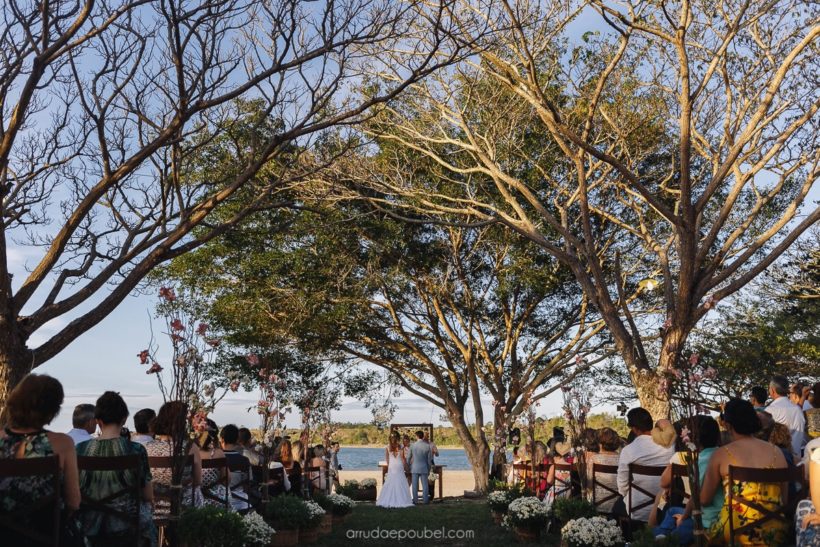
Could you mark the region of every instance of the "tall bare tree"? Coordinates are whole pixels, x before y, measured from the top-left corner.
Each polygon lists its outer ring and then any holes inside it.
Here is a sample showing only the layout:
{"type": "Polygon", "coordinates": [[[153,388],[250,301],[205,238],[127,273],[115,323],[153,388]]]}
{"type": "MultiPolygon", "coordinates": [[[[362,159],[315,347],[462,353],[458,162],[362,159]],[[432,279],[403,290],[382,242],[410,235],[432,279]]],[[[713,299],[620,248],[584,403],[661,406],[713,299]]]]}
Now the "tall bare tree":
{"type": "MultiPolygon", "coordinates": [[[[414,86],[412,93],[386,107],[380,122],[369,126],[370,135],[432,158],[442,169],[438,184],[417,180],[398,172],[386,177],[380,172],[368,179],[393,196],[384,204],[405,207],[422,216],[495,220],[520,233],[566,264],[606,323],[643,405],[659,416],[669,412],[668,393],[658,388],[664,375],[677,362],[689,334],[700,319],[720,301],[741,289],[773,263],[801,234],[820,219],[820,208],[805,201],[818,176],[818,110],[820,103],[817,6],[797,0],[758,2],[743,0],[648,2],[499,0],[492,22],[495,32],[490,39],[477,41],[473,57],[414,86]],[[654,287],[664,310],[654,321],[637,319],[628,301],[654,287]],[[509,156],[530,162],[541,173],[527,178],[510,168],[509,156]],[[525,145],[535,134],[544,136],[544,154],[525,145]],[[577,27],[589,21],[589,31],[581,34],[577,27]],[[452,183],[453,173],[467,182],[452,183]]],[[[466,25],[482,16],[465,0],[452,13],[466,25]]]]}
{"type": "Polygon", "coordinates": [[[155,266],[181,254],[226,231],[256,209],[291,205],[277,193],[318,166],[293,153],[294,142],[304,151],[325,129],[361,121],[371,106],[394,96],[410,83],[450,61],[459,51],[451,45],[445,3],[401,3],[384,0],[345,0],[317,3],[294,0],[225,0],[217,2],[182,0],[60,0],[54,1],[12,0],[3,3],[0,33],[0,295],[0,407],[8,391],[25,373],[50,359],[109,314],[155,266]],[[232,172],[207,174],[198,151],[232,127],[231,120],[243,114],[242,99],[259,101],[263,109],[253,143],[234,150],[239,168],[232,172]],[[351,89],[362,82],[364,64],[378,68],[392,80],[373,96],[363,97],[351,89]],[[31,335],[55,318],[66,318],[66,324],[37,348],[27,347],[31,335]],[[31,258],[27,275],[10,276],[10,252],[23,245],[31,258]],[[227,217],[211,223],[212,212],[230,204],[241,188],[253,197],[227,217]],[[287,165],[274,176],[257,177],[260,167],[288,151],[287,165]],[[278,120],[276,127],[267,127],[270,118],[278,120]]]}

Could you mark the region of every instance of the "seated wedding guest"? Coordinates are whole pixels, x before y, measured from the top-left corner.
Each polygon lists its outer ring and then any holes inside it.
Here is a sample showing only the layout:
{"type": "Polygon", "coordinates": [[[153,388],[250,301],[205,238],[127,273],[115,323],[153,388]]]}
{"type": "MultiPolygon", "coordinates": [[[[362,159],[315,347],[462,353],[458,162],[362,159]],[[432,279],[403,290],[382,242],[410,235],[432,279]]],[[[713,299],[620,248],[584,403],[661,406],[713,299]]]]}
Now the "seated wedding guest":
{"type": "MultiPolygon", "coordinates": [[[[154,525],[152,512],[153,490],[146,449],[140,444],[123,438],[120,433],[129,414],[126,403],[118,393],[107,391],[97,400],[95,408],[95,417],[100,428],[100,436],[80,444],[76,448],[78,456],[86,456],[114,458],[120,456],[139,455],[141,471],[139,478],[132,469],[111,471],[80,471],[80,492],[93,499],[102,500],[127,488],[133,488],[137,483],[140,491],[139,522],[139,531],[143,539],[151,545],[157,545],[157,531],[154,525]]],[[[108,539],[129,534],[132,529],[130,523],[109,513],[84,508],[79,512],[84,532],[93,542],[94,538],[103,537],[108,539]]],[[[118,511],[133,514],[136,508],[132,496],[120,496],[105,504],[118,511]]]]}
{"type": "Polygon", "coordinates": [[[794,404],[789,398],[789,385],[787,379],[782,376],[775,375],[771,379],[769,389],[769,395],[772,401],[766,409],[772,416],[775,422],[786,425],[789,429],[792,441],[792,453],[797,457],[801,456],[803,446],[805,442],[804,436],[805,432],[805,419],[802,408],[794,404]]]}
{"type": "Polygon", "coordinates": [[[522,463],[521,455],[521,450],[518,446],[514,446],[512,452],[512,464],[509,468],[506,481],[509,485],[515,484],[520,481],[520,476],[519,472],[515,469],[514,465],[522,463]]]}
{"type": "MultiPolygon", "coordinates": [[[[242,447],[238,444],[239,430],[234,424],[228,424],[222,428],[220,433],[222,450],[229,466],[249,464],[249,459],[242,454],[242,447]]],[[[233,509],[237,511],[247,511],[250,507],[247,501],[247,494],[242,486],[249,478],[248,474],[241,471],[229,471],[229,486],[231,494],[230,499],[233,509]]]]}
{"type": "Polygon", "coordinates": [[[270,495],[277,495],[282,493],[291,491],[292,486],[288,474],[288,466],[292,466],[292,448],[289,441],[281,440],[274,455],[274,459],[269,464],[269,469],[283,469],[282,479],[282,483],[270,487],[269,490],[270,495]],[[283,461],[283,456],[286,459],[283,461]]]}
{"type": "MultiPolygon", "coordinates": [[[[711,458],[717,449],[720,438],[720,430],[716,421],[709,416],[697,416],[685,424],[692,433],[698,436],[693,440],[698,450],[697,458],[700,484],[702,484],[711,458]],[[693,424],[694,419],[698,421],[693,424]]],[[[652,530],[655,536],[667,536],[676,535],[680,544],[685,545],[694,542],[694,522],[691,516],[693,506],[690,500],[685,507],[672,506],[666,510],[663,521],[652,530]]],[[[723,493],[722,489],[717,489],[708,503],[702,503],[701,512],[701,518],[704,529],[709,529],[717,519],[724,504],[723,493]]],[[[689,452],[680,451],[675,454],[661,478],[661,488],[669,488],[672,484],[672,474],[671,463],[685,465],[685,459],[689,457],[689,452]]],[[[684,485],[688,487],[688,478],[683,478],[684,485]]]]}
{"type": "MultiPolygon", "coordinates": [[[[304,449],[301,440],[296,440],[290,444],[291,448],[291,467],[285,466],[291,485],[291,492],[300,493],[302,489],[302,477],[304,465],[304,449]]],[[[281,453],[284,459],[284,448],[281,453]]]]}
{"type": "Polygon", "coordinates": [[[600,449],[599,438],[599,431],[591,428],[585,428],[581,435],[583,448],[587,454],[597,453],[600,449]]]}
{"type": "MultiPolygon", "coordinates": [[[[162,405],[153,423],[155,439],[146,443],[144,446],[149,457],[155,456],[170,457],[175,455],[174,438],[183,439],[187,437],[187,405],[179,401],[170,401],[162,405]]],[[[183,507],[197,507],[202,505],[201,494],[199,487],[202,480],[202,473],[200,451],[196,445],[191,445],[188,454],[193,455],[193,467],[186,467],[183,474],[182,503],[183,507]]],[[[167,467],[151,469],[155,493],[160,493],[170,494],[172,487],[172,469],[167,467]]],[[[170,511],[170,505],[165,500],[156,500],[154,506],[154,518],[167,516],[170,511]]]]}
{"type": "Polygon", "coordinates": [[[804,381],[799,381],[790,387],[789,400],[804,411],[805,411],[811,408],[810,397],[811,391],[808,385],[804,381]]]}
{"type": "Polygon", "coordinates": [[[809,400],[811,403],[810,408],[806,409],[804,413],[806,420],[806,429],[807,437],[812,440],[815,439],[820,438],[820,381],[812,386],[812,394],[809,400]]]}
{"type": "Polygon", "coordinates": [[[132,436],[132,441],[142,444],[144,444],[154,439],[152,428],[152,422],[155,418],[156,414],[154,410],[149,408],[145,408],[135,413],[133,420],[135,429],[135,432],[132,436]]]}
{"type": "Polygon", "coordinates": [[[657,444],[665,448],[673,447],[678,436],[676,431],[671,421],[667,419],[661,419],[656,422],[655,427],[653,427],[651,434],[652,440],[657,444]]]}
{"type": "Polygon", "coordinates": [[[767,389],[761,386],[755,386],[751,388],[749,400],[753,406],[756,411],[766,411],[766,401],[768,400],[768,396],[767,389]]]}
{"type": "MultiPolygon", "coordinates": [[[[204,504],[215,506],[224,506],[224,500],[231,498],[225,487],[223,481],[225,477],[225,468],[202,468],[201,488],[204,504]]],[[[199,447],[201,461],[225,459],[225,455],[219,443],[218,436],[218,426],[210,419],[206,419],[208,429],[200,434],[194,439],[194,443],[199,447]]]]}
{"type": "MultiPolygon", "coordinates": [[[[753,507],[744,504],[736,499],[732,508],[728,506],[727,488],[734,488],[738,495],[751,500],[770,511],[780,506],[786,494],[779,484],[739,482],[733,485],[728,485],[728,466],[733,466],[763,469],[783,468],[787,466],[781,450],[769,443],[754,437],[761,425],[758,416],[750,402],[732,398],[724,407],[723,415],[724,421],[731,434],[732,442],[714,452],[708,464],[701,491],[701,503],[705,505],[710,503],[719,489],[724,489],[724,503],[718,516],[708,532],[710,542],[730,542],[729,518],[733,518],[735,528],[761,520],[763,515],[753,507]]],[[[786,535],[785,524],[772,520],[767,520],[757,527],[751,528],[748,532],[739,534],[736,540],[741,544],[768,545],[782,545],[786,535]]]]}
{"type": "Polygon", "coordinates": [[[67,433],[72,439],[75,445],[91,439],[96,430],[97,424],[94,415],[94,405],[90,404],[80,404],[75,407],[72,416],[72,424],[73,428],[67,433]]]}
{"type": "MultiPolygon", "coordinates": [[[[51,432],[44,429],[58,414],[64,398],[63,388],[58,380],[46,375],[28,374],[13,388],[6,401],[6,427],[0,434],[0,459],[40,458],[57,454],[61,471],[62,495],[65,514],[72,515],[80,506],[81,495],[79,487],[76,454],[73,440],[66,434],[51,432]]],[[[9,477],[0,479],[0,514],[12,512],[20,508],[35,504],[38,500],[54,494],[53,476],[35,477],[9,477]]],[[[23,517],[23,524],[49,530],[52,521],[51,506],[23,517]]],[[[11,545],[26,545],[28,540],[17,536],[15,532],[0,526],[0,543],[11,545]]],[[[72,526],[79,523],[73,518],[69,521],[72,526]]],[[[80,534],[78,525],[75,530],[80,534]]]]}
{"type": "MultiPolygon", "coordinates": [[[[627,424],[635,439],[622,449],[619,457],[617,483],[619,492],[625,501],[627,511],[629,511],[629,496],[630,492],[629,473],[629,464],[637,464],[647,466],[666,466],[674,453],[674,446],[665,447],[655,443],[652,439],[651,433],[654,426],[652,417],[648,411],[640,406],[630,410],[627,414],[627,424]]],[[[632,481],[645,491],[655,493],[660,490],[660,477],[635,474],[632,481]]],[[[648,505],[638,509],[628,516],[633,520],[647,522],[652,507],[648,505]]],[[[654,498],[649,497],[636,489],[632,493],[632,506],[639,505],[654,498]]]]}
{"type": "Polygon", "coordinates": [[[259,454],[255,451],[255,443],[252,434],[248,428],[243,427],[239,429],[238,443],[242,448],[242,455],[249,459],[250,463],[253,465],[260,465],[261,462],[259,454]]]}
{"type": "Polygon", "coordinates": [[[311,488],[321,491],[325,491],[327,488],[327,468],[325,458],[325,450],[323,445],[319,444],[314,447],[312,451],[312,457],[309,462],[309,467],[319,467],[320,471],[310,471],[308,478],[311,482],[311,488]]]}
{"type": "MultiPolygon", "coordinates": [[[[612,428],[604,427],[598,431],[599,451],[595,453],[587,454],[587,477],[592,481],[592,468],[593,464],[612,466],[617,466],[619,458],[618,451],[621,445],[621,441],[617,433],[612,428]]],[[[606,486],[611,490],[617,491],[617,474],[607,473],[595,473],[595,500],[607,499],[613,493],[602,486],[606,486]]],[[[598,513],[610,513],[617,498],[613,498],[597,506],[598,513]]],[[[590,501],[592,501],[592,492],[590,492],[590,501]]]]}
{"type": "MultiPolygon", "coordinates": [[[[548,490],[555,480],[555,471],[553,467],[549,467],[549,471],[545,474],[542,472],[536,472],[538,479],[537,481],[532,480],[528,481],[528,487],[535,490],[536,496],[544,500],[548,490]]],[[[536,465],[540,465],[549,466],[553,463],[553,459],[545,444],[539,440],[534,443],[534,460],[536,465]]]]}
{"type": "MultiPolygon", "coordinates": [[[[571,447],[569,443],[565,441],[552,442],[553,446],[551,456],[547,458],[550,464],[550,469],[545,481],[542,479],[541,487],[547,487],[543,501],[546,505],[551,506],[555,499],[573,497],[573,484],[572,477],[574,472],[569,470],[556,468],[556,464],[564,465],[572,463],[570,452],[571,447]]],[[[543,443],[536,442],[536,451],[537,461],[544,463],[539,450],[539,445],[543,447],[543,443]]]]}
{"type": "Polygon", "coordinates": [[[810,499],[805,499],[799,502],[795,513],[796,547],[820,547],[820,514],[816,512],[820,504],[820,451],[814,451],[808,455],[808,467],[810,499]]]}

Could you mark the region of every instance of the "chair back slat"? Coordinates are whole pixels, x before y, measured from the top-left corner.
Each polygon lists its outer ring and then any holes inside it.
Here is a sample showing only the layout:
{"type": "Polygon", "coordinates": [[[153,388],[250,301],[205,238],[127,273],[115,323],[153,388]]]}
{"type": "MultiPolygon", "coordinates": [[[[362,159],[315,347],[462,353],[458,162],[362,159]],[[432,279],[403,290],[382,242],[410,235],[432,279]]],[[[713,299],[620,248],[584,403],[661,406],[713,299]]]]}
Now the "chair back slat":
{"type": "Polygon", "coordinates": [[[553,493],[554,499],[562,496],[567,492],[571,493],[573,484],[572,475],[574,468],[572,464],[553,463],[555,471],[553,483],[552,487],[554,491],[553,493]],[[558,473],[560,471],[569,473],[568,479],[563,479],[559,478],[558,473]]]}
{"type": "Polygon", "coordinates": [[[0,479],[11,478],[26,478],[51,476],[53,493],[48,496],[41,497],[29,504],[19,506],[9,513],[0,514],[0,526],[17,534],[22,538],[26,538],[26,545],[38,545],[55,546],[59,545],[62,500],[61,495],[61,473],[58,455],[54,455],[45,457],[16,459],[0,459],[0,479]],[[26,518],[39,510],[49,508],[51,519],[51,531],[44,531],[38,527],[32,527],[26,518]]]}
{"type": "Polygon", "coordinates": [[[690,494],[686,490],[686,482],[688,479],[688,469],[686,465],[673,463],[671,468],[672,472],[672,480],[671,491],[673,498],[678,495],[685,505],[685,502],[690,498],[690,494]],[[678,483],[679,479],[683,485],[683,489],[678,489],[678,483]]]}
{"type": "Polygon", "coordinates": [[[609,465],[594,463],[592,465],[592,503],[596,510],[600,511],[600,507],[605,503],[616,500],[620,495],[617,490],[608,485],[597,481],[597,476],[600,474],[617,475],[618,469],[618,465],[609,465]],[[598,487],[605,492],[601,499],[597,498],[598,487]]]}
{"type": "Polygon", "coordinates": [[[637,475],[641,476],[660,477],[666,468],[665,466],[649,466],[634,463],[628,465],[628,513],[632,518],[633,512],[651,506],[654,502],[657,492],[650,492],[634,482],[634,476],[637,475]],[[648,497],[648,500],[637,504],[633,504],[633,491],[639,492],[648,497]]]}
{"type": "Polygon", "coordinates": [[[112,457],[82,456],[77,456],[78,468],[81,472],[133,471],[134,481],[132,485],[116,491],[101,499],[92,498],[85,492],[81,492],[81,511],[96,511],[129,524],[128,537],[132,539],[135,547],[139,547],[140,539],[140,523],[139,519],[141,498],[140,489],[143,481],[141,457],[137,454],[112,457]],[[124,497],[131,497],[133,510],[128,512],[115,509],[112,505],[112,501],[124,497]]]}
{"type": "Polygon", "coordinates": [[[219,469],[221,473],[219,480],[212,486],[222,485],[224,492],[222,496],[213,494],[209,488],[202,488],[202,493],[204,497],[224,505],[226,509],[230,509],[229,478],[229,472],[227,462],[227,458],[223,457],[221,458],[214,458],[202,459],[202,467],[203,471],[207,469],[219,469]]]}
{"type": "Polygon", "coordinates": [[[730,487],[728,489],[728,506],[733,508],[737,505],[745,506],[758,512],[763,516],[751,522],[735,528],[733,514],[729,519],[730,543],[734,545],[736,535],[756,528],[770,521],[780,521],[787,525],[793,512],[790,508],[791,500],[784,504],[780,500],[774,509],[766,507],[754,500],[749,500],[736,491],[733,485],[737,482],[751,482],[761,484],[775,484],[780,485],[793,481],[802,482],[803,478],[802,470],[794,466],[787,468],[768,469],[741,467],[728,465],[728,479],[730,487]]]}

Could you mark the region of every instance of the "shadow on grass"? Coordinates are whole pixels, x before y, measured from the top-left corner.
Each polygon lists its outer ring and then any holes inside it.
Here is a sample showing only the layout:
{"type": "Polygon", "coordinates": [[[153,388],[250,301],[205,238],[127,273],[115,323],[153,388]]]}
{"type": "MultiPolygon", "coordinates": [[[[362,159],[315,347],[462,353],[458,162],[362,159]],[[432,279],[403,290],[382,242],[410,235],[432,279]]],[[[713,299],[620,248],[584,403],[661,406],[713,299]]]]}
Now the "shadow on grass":
{"type": "MultiPolygon", "coordinates": [[[[358,546],[365,547],[385,545],[437,546],[441,545],[456,546],[479,545],[483,547],[504,546],[514,544],[515,540],[511,532],[493,523],[489,509],[484,501],[467,500],[455,498],[444,502],[404,509],[382,509],[371,503],[357,505],[353,512],[342,525],[335,526],[331,534],[320,539],[316,546],[358,546]]],[[[556,535],[543,535],[539,545],[557,545],[561,542],[556,535]]]]}

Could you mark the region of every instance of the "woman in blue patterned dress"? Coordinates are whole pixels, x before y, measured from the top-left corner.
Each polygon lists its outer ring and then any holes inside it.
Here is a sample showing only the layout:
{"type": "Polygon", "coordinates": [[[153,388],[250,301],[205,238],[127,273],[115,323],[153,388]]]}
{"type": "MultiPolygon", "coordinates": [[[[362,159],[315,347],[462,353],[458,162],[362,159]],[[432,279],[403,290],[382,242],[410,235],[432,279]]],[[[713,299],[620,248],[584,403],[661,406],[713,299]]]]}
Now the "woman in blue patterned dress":
{"type": "MultiPolygon", "coordinates": [[[[113,509],[132,515],[138,509],[141,536],[151,545],[156,545],[157,535],[152,516],[153,490],[145,447],[120,436],[120,432],[129,414],[126,404],[118,393],[107,391],[97,401],[95,407],[95,417],[101,430],[99,437],[82,443],[77,446],[77,456],[109,457],[113,458],[137,454],[140,458],[140,472],[138,476],[133,470],[99,471],[80,471],[80,489],[85,496],[99,500],[104,499],[118,492],[132,489],[138,483],[140,493],[139,508],[134,507],[134,499],[129,495],[118,497],[108,503],[113,509]]],[[[84,531],[89,538],[103,537],[110,539],[128,534],[131,528],[128,522],[111,514],[89,509],[82,509],[80,515],[84,531]]]]}
{"type": "MultiPolygon", "coordinates": [[[[67,435],[44,430],[59,412],[64,396],[60,382],[48,375],[28,374],[11,392],[6,402],[7,426],[0,434],[0,459],[37,458],[57,454],[62,474],[62,494],[64,514],[67,518],[80,507],[80,495],[76,455],[72,439],[67,435]]],[[[54,494],[52,476],[37,477],[8,477],[0,479],[0,514],[13,512],[19,508],[31,505],[40,499],[54,494]]],[[[47,531],[51,519],[50,513],[47,509],[41,514],[32,514],[25,518],[24,525],[47,531]]],[[[18,537],[11,531],[0,527],[0,544],[23,545],[27,541],[18,537]]],[[[66,522],[74,522],[66,518],[66,522]]]]}

